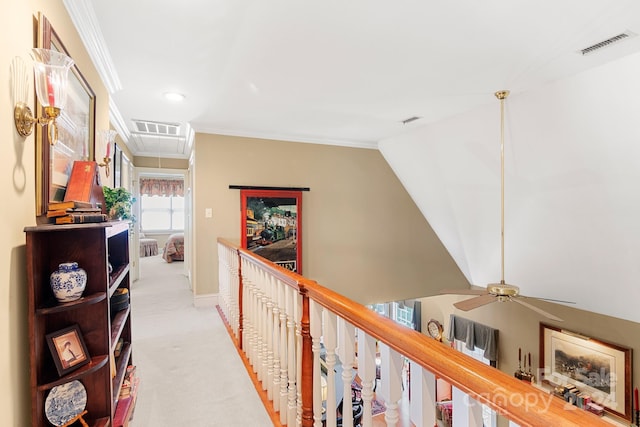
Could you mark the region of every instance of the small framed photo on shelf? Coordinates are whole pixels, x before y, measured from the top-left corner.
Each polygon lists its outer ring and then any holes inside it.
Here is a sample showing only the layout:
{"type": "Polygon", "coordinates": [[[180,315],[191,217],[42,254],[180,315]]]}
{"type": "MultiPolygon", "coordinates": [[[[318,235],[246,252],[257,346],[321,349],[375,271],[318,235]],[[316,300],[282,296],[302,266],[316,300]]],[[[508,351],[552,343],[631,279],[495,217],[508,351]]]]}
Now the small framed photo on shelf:
{"type": "Polygon", "coordinates": [[[71,372],[83,365],[89,363],[90,358],[78,324],[75,324],[66,328],[46,335],[46,339],[51,352],[59,375],[62,376],[71,372]]]}

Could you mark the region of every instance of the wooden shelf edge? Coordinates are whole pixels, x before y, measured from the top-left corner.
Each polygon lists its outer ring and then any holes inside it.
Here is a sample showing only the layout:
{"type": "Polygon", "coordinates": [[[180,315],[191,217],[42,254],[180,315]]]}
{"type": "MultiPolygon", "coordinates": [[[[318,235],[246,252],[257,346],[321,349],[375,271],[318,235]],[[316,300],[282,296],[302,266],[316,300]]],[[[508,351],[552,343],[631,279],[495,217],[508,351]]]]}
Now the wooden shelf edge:
{"type": "Polygon", "coordinates": [[[86,375],[94,372],[105,366],[109,358],[108,354],[99,356],[92,357],[89,363],[66,375],[56,380],[39,385],[38,386],[38,391],[45,391],[57,386],[71,381],[80,379],[86,375]]]}
{"type": "Polygon", "coordinates": [[[109,289],[109,297],[111,297],[115,291],[119,286],[130,269],[130,264],[125,264],[127,265],[118,266],[113,273],[109,276],[110,280],[109,289]]]}
{"type": "Polygon", "coordinates": [[[50,223],[33,226],[29,226],[24,228],[24,232],[39,232],[62,231],[67,230],[75,228],[77,229],[84,228],[102,228],[111,227],[112,224],[108,222],[101,222],[97,223],[70,224],[52,224],[50,223]]]}
{"type": "Polygon", "coordinates": [[[130,314],[131,306],[129,305],[126,309],[119,311],[114,317],[111,323],[111,340],[112,346],[111,351],[113,352],[120,336],[124,328],[124,326],[130,314]]]}
{"type": "Polygon", "coordinates": [[[113,396],[114,402],[118,398],[120,391],[126,372],[126,370],[129,364],[129,360],[132,352],[132,348],[130,343],[125,343],[121,351],[120,355],[118,359],[116,370],[116,374],[113,380],[112,388],[113,392],[113,396]]]}
{"type": "Polygon", "coordinates": [[[106,299],[106,292],[100,292],[85,296],[75,301],[64,303],[60,303],[54,306],[40,308],[36,310],[36,314],[40,316],[54,313],[58,313],[76,309],[80,307],[97,303],[106,299]]]}
{"type": "Polygon", "coordinates": [[[128,221],[109,221],[108,220],[107,225],[108,223],[110,228],[107,229],[107,237],[109,238],[116,235],[121,233],[126,230],[128,230],[130,226],[130,222],[128,221]]]}
{"type": "Polygon", "coordinates": [[[95,420],[95,422],[91,424],[94,427],[107,427],[111,426],[109,417],[106,417],[95,420]]]}

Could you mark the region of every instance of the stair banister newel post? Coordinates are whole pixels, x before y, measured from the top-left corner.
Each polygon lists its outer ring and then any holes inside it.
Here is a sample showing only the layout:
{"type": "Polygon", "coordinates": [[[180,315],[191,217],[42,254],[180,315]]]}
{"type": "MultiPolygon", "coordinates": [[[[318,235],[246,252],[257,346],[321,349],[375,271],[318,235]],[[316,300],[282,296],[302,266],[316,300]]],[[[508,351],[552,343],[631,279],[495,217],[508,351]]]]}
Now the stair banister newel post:
{"type": "Polygon", "coordinates": [[[312,405],[313,395],[313,358],[312,343],[310,331],[309,302],[309,298],[305,289],[301,287],[300,292],[302,297],[301,334],[302,338],[301,359],[301,392],[302,412],[301,417],[302,427],[313,427],[313,409],[312,405]]]}

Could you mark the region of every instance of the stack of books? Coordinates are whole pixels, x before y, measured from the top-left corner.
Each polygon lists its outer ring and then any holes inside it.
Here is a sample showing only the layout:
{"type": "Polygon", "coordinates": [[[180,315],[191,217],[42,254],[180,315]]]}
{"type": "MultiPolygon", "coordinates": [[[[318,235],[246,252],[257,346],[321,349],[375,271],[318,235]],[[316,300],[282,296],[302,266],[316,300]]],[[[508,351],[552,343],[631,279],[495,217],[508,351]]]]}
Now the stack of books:
{"type": "Polygon", "coordinates": [[[61,202],[53,202],[48,205],[47,217],[57,224],[71,224],[88,223],[103,222],[108,220],[107,215],[102,213],[101,208],[92,206],[94,205],[89,202],[73,201],[65,201],[61,202]]]}
{"type": "Polygon", "coordinates": [[[125,374],[125,378],[124,379],[120,390],[119,399],[123,399],[131,397],[135,395],[137,386],[139,382],[139,379],[135,373],[136,367],[132,365],[129,365],[125,374]]]}
{"type": "Polygon", "coordinates": [[[131,365],[127,367],[127,369],[124,380],[122,384],[114,416],[113,423],[113,427],[124,427],[128,425],[128,421],[131,419],[135,404],[137,392],[137,388],[139,384],[139,379],[135,373],[135,366],[131,365]]]}

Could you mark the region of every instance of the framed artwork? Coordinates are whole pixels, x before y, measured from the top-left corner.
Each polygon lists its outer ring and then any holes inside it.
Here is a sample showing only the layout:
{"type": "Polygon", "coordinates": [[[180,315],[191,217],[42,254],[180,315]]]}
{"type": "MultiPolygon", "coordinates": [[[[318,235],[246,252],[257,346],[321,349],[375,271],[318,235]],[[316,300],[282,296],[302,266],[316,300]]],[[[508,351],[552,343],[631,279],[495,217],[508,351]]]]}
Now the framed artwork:
{"type": "Polygon", "coordinates": [[[242,189],[241,194],[241,233],[242,247],[248,249],[261,256],[291,271],[301,274],[302,246],[302,232],[301,228],[302,208],[302,191],[250,189],[242,189]]]}
{"type": "Polygon", "coordinates": [[[112,159],[113,169],[113,188],[117,188],[122,186],[122,155],[123,155],[122,150],[118,144],[113,144],[115,145],[114,154],[114,158],[112,159]]]}
{"type": "MultiPolygon", "coordinates": [[[[79,70],[78,65],[74,64],[69,75],[67,102],[65,107],[56,121],[58,128],[58,142],[54,145],[50,145],[47,126],[36,126],[36,168],[37,172],[36,201],[36,214],[40,216],[46,213],[48,203],[63,200],[71,168],[75,160],[94,160],[95,138],[95,94],[79,70]]],[[[38,47],[55,50],[69,55],[62,42],[46,17],[40,13],[38,23],[38,47]]],[[[36,109],[42,112],[42,107],[37,103],[36,109]]]]}
{"type": "Polygon", "coordinates": [[[590,397],[592,401],[603,407],[605,411],[629,421],[632,419],[631,404],[631,349],[599,340],[553,326],[540,323],[541,376],[544,381],[553,385],[574,385],[578,391],[590,397]]]}
{"type": "Polygon", "coordinates": [[[46,335],[46,339],[59,375],[63,376],[85,364],[89,363],[90,359],[85,343],[82,337],[79,325],[75,324],[74,325],[46,335]]]}

